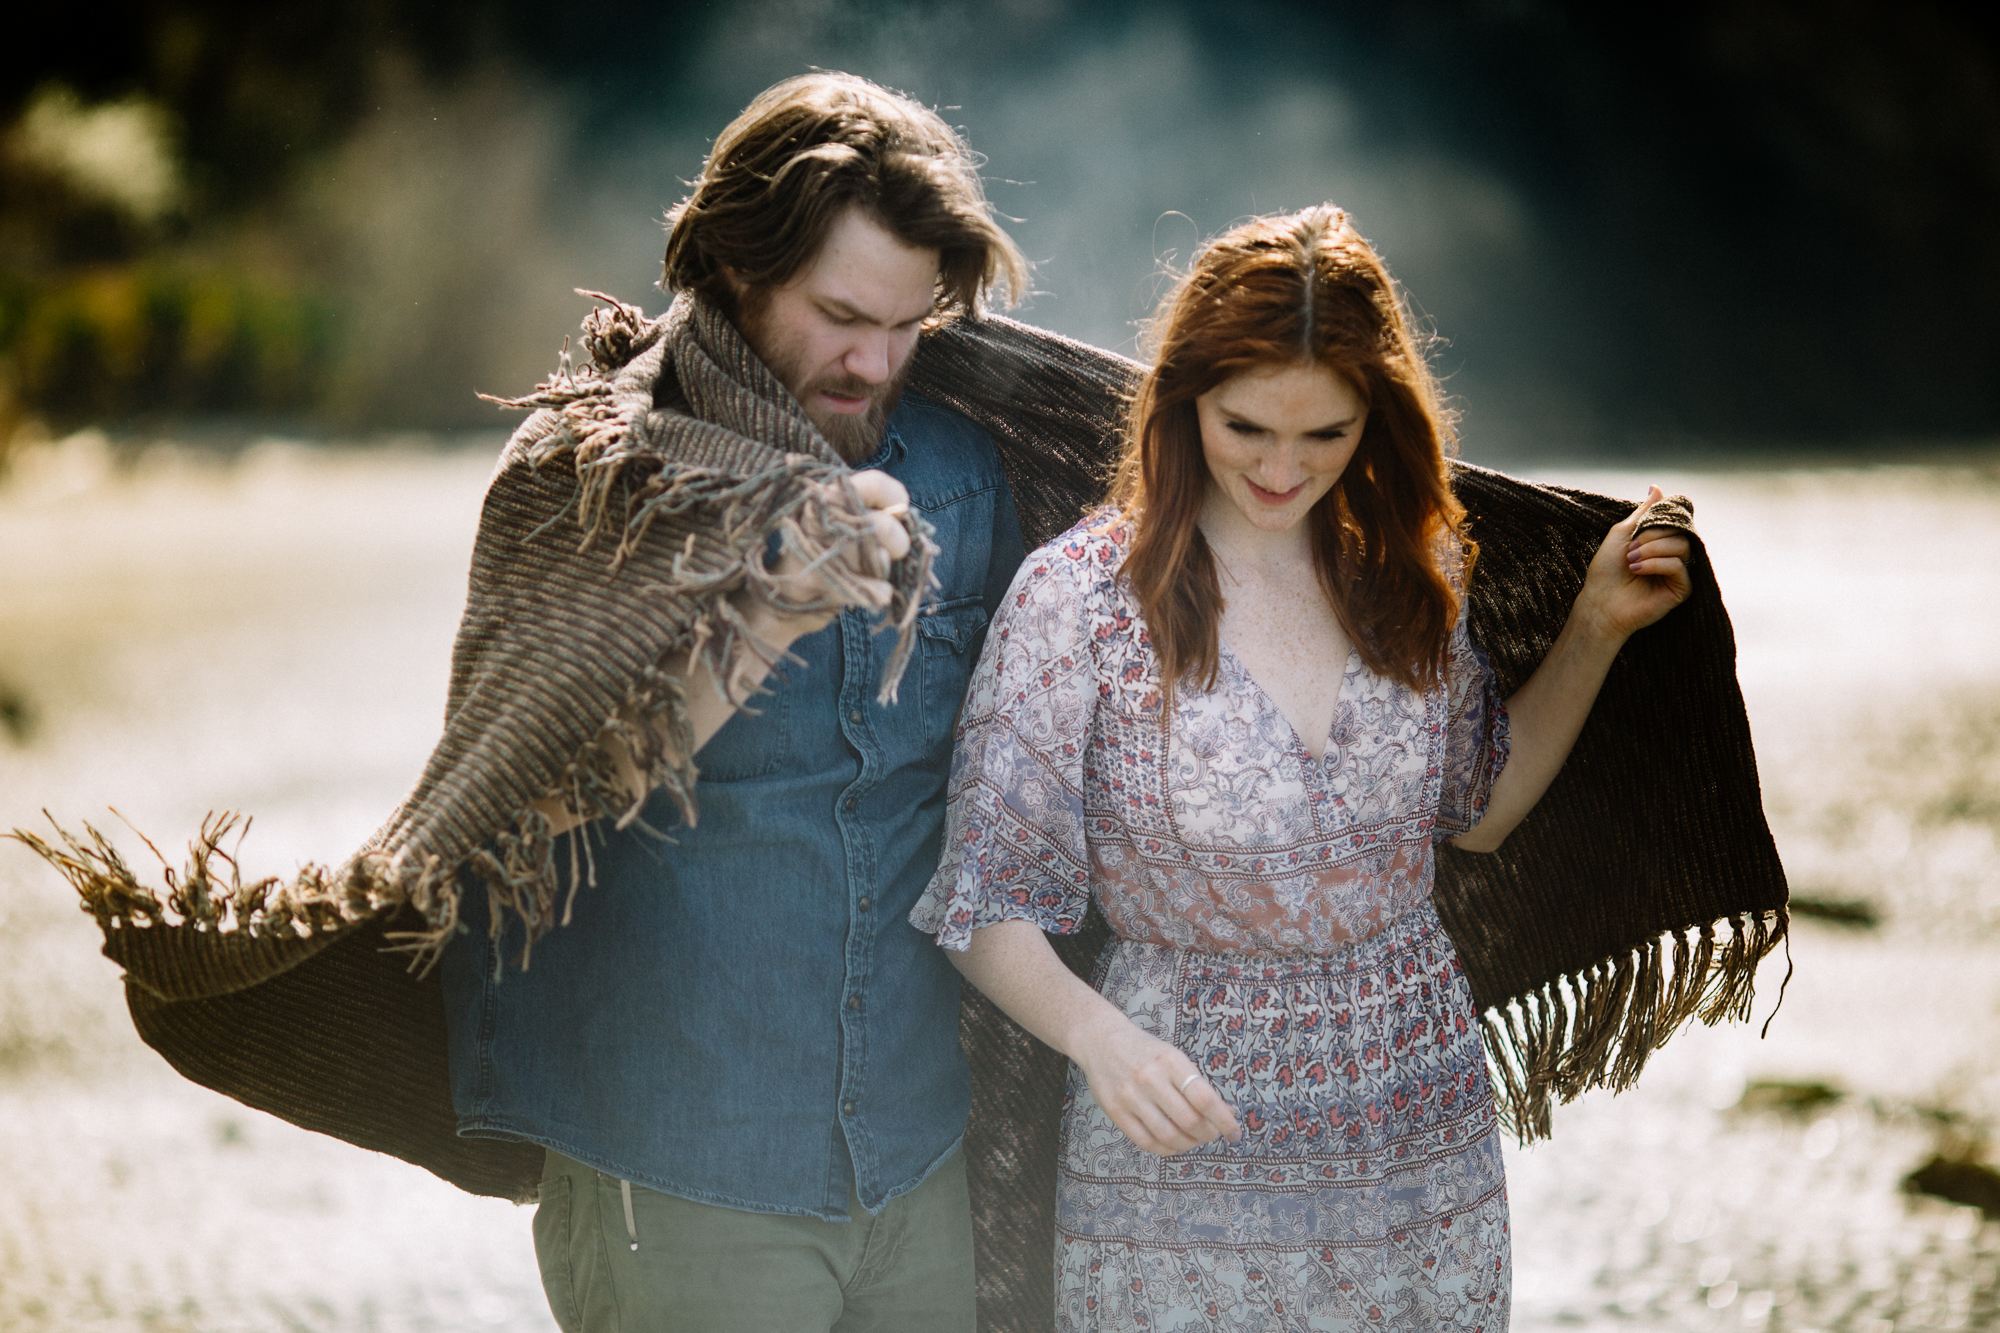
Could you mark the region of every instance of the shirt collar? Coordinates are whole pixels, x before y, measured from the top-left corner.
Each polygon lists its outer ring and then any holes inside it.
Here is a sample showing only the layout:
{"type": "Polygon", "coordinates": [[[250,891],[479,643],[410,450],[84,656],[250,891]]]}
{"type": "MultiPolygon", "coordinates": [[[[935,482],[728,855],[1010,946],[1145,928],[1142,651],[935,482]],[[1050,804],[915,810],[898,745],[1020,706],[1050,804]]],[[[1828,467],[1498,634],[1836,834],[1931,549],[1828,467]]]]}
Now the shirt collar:
{"type": "Polygon", "coordinates": [[[897,412],[892,413],[885,427],[883,438],[879,447],[867,460],[854,464],[855,470],[878,469],[888,467],[900,461],[906,456],[907,448],[896,424],[896,418],[900,413],[900,407],[897,412]]]}

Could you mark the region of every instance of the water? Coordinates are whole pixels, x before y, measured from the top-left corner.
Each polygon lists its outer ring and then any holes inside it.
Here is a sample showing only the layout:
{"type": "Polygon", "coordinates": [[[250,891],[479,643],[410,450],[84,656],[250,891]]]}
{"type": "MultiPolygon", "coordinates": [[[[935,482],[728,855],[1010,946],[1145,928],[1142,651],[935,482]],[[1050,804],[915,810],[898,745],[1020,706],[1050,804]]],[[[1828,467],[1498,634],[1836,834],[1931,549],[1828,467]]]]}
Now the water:
{"type": "MultiPolygon", "coordinates": [[[[1767,1041],[1745,1026],[1681,1033],[1626,1096],[1593,1096],[1558,1112],[1554,1142],[1511,1154],[1518,1329],[1964,1329],[2000,1322],[2000,1227],[1971,1210],[1899,1191],[1906,1171],[2000,1122],[2000,606],[1979,553],[2000,546],[2000,467],[1540,475],[1629,496],[1651,479],[1692,496],[1739,633],[1740,665],[1774,826],[1798,892],[1877,905],[1884,924],[1871,932],[1801,921],[1792,946],[1798,973],[1767,1041]],[[1746,1084],[1822,1081],[1844,1094],[1792,1114],[1739,1107],[1746,1084]]],[[[185,839],[211,807],[255,813],[246,859],[257,875],[339,857],[363,839],[415,775],[436,733],[467,554],[490,454],[384,450],[332,453],[271,444],[226,465],[162,449],[119,469],[87,438],[32,458],[0,492],[0,827],[36,822],[39,810],[116,825],[106,802],[153,836],[185,839]]],[[[14,844],[0,844],[0,1179],[0,1330],[549,1330],[523,1209],[463,1195],[418,1170],[295,1129],[181,1081],[130,1033],[115,968],[96,955],[96,931],[52,873],[14,844]]],[[[1759,996],[1759,1023],[1774,1002],[1782,958],[1759,996]]]]}

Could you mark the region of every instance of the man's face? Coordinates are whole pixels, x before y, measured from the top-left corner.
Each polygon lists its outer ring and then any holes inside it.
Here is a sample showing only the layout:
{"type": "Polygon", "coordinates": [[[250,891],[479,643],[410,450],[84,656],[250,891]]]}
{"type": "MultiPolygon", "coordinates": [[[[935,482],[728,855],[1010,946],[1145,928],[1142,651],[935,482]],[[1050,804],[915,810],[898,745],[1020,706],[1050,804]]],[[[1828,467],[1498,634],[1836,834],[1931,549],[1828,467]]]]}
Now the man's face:
{"type": "Polygon", "coordinates": [[[849,463],[865,459],[878,448],[886,419],[896,404],[922,322],[933,310],[939,267],[938,251],[909,246],[860,210],[851,208],[836,218],[818,254],[786,285],[773,289],[738,288],[740,333],[800,403],[819,430],[849,463]]]}

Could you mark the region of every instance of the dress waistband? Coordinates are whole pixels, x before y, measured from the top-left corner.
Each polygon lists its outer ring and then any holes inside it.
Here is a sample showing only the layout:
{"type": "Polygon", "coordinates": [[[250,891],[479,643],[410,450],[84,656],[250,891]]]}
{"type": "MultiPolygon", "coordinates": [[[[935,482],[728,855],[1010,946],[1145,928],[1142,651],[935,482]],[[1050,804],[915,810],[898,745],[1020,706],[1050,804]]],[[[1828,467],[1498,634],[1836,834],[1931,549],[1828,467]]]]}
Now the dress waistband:
{"type": "Polygon", "coordinates": [[[1322,953],[1213,952],[1119,937],[1100,962],[1099,978],[1114,952],[1130,957],[1134,951],[1183,958],[1196,975],[1223,980],[1254,980],[1281,981],[1289,978],[1379,970],[1402,954],[1433,944],[1445,933],[1434,907],[1427,898],[1370,936],[1322,953]]]}

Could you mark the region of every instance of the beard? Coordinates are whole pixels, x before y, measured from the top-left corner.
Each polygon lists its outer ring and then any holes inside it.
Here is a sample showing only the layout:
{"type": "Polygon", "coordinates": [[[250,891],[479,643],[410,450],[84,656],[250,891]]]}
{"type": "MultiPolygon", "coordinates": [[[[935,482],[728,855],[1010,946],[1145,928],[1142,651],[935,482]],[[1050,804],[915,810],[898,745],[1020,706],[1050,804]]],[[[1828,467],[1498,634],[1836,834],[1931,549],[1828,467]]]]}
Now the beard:
{"type": "MultiPolygon", "coordinates": [[[[867,406],[859,413],[815,413],[807,407],[807,415],[840,456],[851,465],[864,461],[879,449],[886,427],[887,419],[897,405],[908,377],[912,358],[908,358],[890,379],[876,386],[849,375],[836,373],[822,376],[793,390],[802,405],[818,393],[827,392],[843,397],[868,399],[867,406]]],[[[786,367],[774,364],[771,369],[789,385],[794,382],[786,367]]]]}
{"type": "Polygon", "coordinates": [[[736,322],[744,339],[806,410],[806,415],[843,460],[852,465],[866,460],[878,450],[888,421],[902,394],[914,359],[914,350],[885,382],[874,384],[835,369],[810,378],[805,362],[806,349],[795,340],[789,339],[768,318],[768,303],[748,294],[739,303],[736,322]],[[809,405],[820,392],[868,401],[860,413],[815,412],[809,405]]]}

